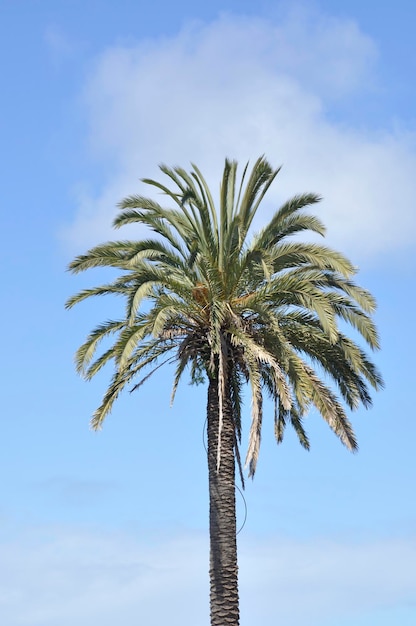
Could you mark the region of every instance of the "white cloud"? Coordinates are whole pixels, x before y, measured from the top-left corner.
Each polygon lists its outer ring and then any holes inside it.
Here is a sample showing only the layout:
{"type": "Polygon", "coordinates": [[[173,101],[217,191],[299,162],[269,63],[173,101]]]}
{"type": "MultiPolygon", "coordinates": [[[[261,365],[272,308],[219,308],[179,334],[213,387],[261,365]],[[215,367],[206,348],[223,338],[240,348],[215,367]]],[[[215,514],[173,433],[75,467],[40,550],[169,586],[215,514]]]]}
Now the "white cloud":
{"type": "Polygon", "coordinates": [[[377,54],[374,43],[352,22],[296,11],[277,24],[267,20],[225,16],[210,24],[192,23],[175,36],[141,42],[135,47],[109,49],[98,58],[92,68],[85,95],[90,123],[89,143],[93,159],[105,164],[108,176],[101,189],[94,193],[81,193],[78,198],[78,214],[63,235],[71,249],[79,250],[115,235],[109,226],[115,213],[115,205],[124,195],[143,191],[137,179],[158,176],[156,165],[161,162],[187,167],[190,161],[196,162],[216,190],[225,155],[243,162],[264,153],[274,165],[284,164],[284,168],[265,205],[266,213],[293,193],[312,191],[322,194],[325,199],[318,211],[328,227],[330,243],[357,257],[394,250],[411,243],[415,234],[415,213],[414,208],[416,155],[411,137],[405,133],[358,131],[348,125],[348,119],[336,122],[329,113],[333,104],[367,89],[373,80],[373,69],[377,54]]]}
{"type": "MultiPolygon", "coordinates": [[[[75,623],[82,626],[98,623],[105,626],[121,623],[126,626],[144,623],[154,626],[168,621],[171,626],[191,626],[208,624],[208,549],[206,535],[199,533],[180,534],[174,531],[161,537],[147,530],[133,533],[91,531],[52,527],[17,532],[14,541],[1,542],[0,585],[0,613],[7,626],[71,626],[75,623]]],[[[246,535],[240,539],[240,563],[242,626],[255,623],[271,626],[278,622],[293,626],[321,624],[323,619],[337,619],[414,603],[416,587],[412,569],[416,554],[416,539],[382,539],[358,543],[347,539],[323,540],[312,538],[306,541],[289,540],[279,537],[257,538],[246,535]]]]}

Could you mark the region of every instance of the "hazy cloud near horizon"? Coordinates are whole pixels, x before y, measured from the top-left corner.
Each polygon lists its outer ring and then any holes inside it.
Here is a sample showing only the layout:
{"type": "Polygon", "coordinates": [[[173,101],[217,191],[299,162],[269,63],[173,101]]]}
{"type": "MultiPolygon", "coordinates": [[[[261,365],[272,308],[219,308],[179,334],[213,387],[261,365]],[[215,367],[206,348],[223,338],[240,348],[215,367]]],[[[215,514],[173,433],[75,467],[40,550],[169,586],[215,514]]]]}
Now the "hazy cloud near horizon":
{"type": "Polygon", "coordinates": [[[120,238],[111,229],[116,204],[124,195],[144,192],[140,177],[158,177],[157,164],[161,162],[187,167],[190,161],[196,162],[216,191],[225,156],[244,162],[265,153],[274,166],[285,165],[265,204],[265,215],[292,194],[311,191],[324,195],[324,202],[316,209],[328,227],[328,243],[360,257],[406,247],[415,236],[415,214],[411,205],[416,192],[416,150],[411,132],[378,132],[348,126],[331,113],[331,106],[345,99],[358,97],[360,92],[380,88],[376,83],[377,50],[375,44],[352,22],[297,11],[277,25],[270,20],[224,16],[211,23],[191,23],[175,36],[143,41],[134,46],[108,48],[93,63],[83,97],[89,123],[88,149],[92,160],[102,166],[107,174],[105,185],[94,190],[84,180],[74,192],[78,207],[73,223],[66,226],[61,234],[69,253],[77,252],[108,238],[120,238]],[[392,220],[398,209],[399,204],[400,220],[392,220]]]}
{"type": "MultiPolygon", "coordinates": [[[[110,626],[117,620],[127,626],[141,622],[154,626],[164,620],[168,605],[171,626],[183,626],[208,623],[208,541],[205,533],[188,530],[185,534],[174,532],[161,536],[151,532],[110,532],[53,526],[39,527],[15,533],[14,541],[0,542],[2,557],[0,569],[0,612],[9,626],[55,626],[86,625],[98,620],[102,626],[110,626]]],[[[367,611],[392,608],[401,603],[414,604],[416,589],[412,568],[416,555],[416,538],[382,538],[358,542],[345,538],[311,538],[304,540],[274,536],[259,538],[246,533],[240,539],[240,584],[243,620],[242,626],[256,621],[268,626],[275,624],[277,618],[289,626],[298,626],[307,622],[313,626],[324,620],[367,611]]]]}

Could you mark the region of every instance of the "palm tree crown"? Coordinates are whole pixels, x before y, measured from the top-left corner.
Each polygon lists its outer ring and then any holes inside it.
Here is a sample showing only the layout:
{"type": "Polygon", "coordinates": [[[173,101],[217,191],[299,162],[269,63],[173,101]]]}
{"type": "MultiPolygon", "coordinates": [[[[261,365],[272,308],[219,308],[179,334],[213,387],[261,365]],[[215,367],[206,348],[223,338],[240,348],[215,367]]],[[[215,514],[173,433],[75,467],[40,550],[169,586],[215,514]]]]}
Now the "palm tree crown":
{"type": "Polygon", "coordinates": [[[199,381],[202,376],[218,377],[220,422],[225,395],[229,395],[235,427],[237,459],[241,427],[241,397],[243,383],[251,385],[252,419],[246,462],[254,476],[260,443],[264,390],[273,399],[276,440],[281,443],[286,424],[291,423],[303,447],[310,448],[302,420],[311,406],[315,407],[345,446],[355,451],[357,443],[339,396],[350,409],[371,405],[368,384],[377,390],[382,384],[380,374],[361,348],[339,329],[339,319],[355,328],[371,349],[378,348],[377,332],[371,317],[376,305],[371,295],[351,281],[356,269],[343,255],[325,246],[293,240],[290,236],[309,230],[324,236],[325,230],[320,220],[304,211],[305,207],[318,202],[320,198],[313,194],[295,196],[277,210],[267,225],[248,242],[248,234],[258,207],[278,172],[261,156],[247,177],[247,165],[237,187],[237,163],[226,160],[220,191],[219,212],[215,207],[210,191],[199,169],[194,165],[190,174],[181,168],[159,167],[175,185],[174,191],[155,180],[144,179],[171,199],[176,208],[165,208],[153,200],[139,196],[129,196],[120,203],[121,212],[114,221],[115,228],[134,223],[144,224],[156,233],[158,237],[134,241],[114,241],[97,246],[74,260],[69,267],[74,274],[96,266],[115,267],[122,271],[121,276],[109,284],[82,291],[67,301],[67,308],[91,296],[113,294],[124,295],[127,310],[121,319],[107,321],[94,329],[76,354],[77,371],[89,380],[111,359],[115,364],[115,372],[102,402],[92,418],[92,428],[99,428],[120,392],[149,366],[153,368],[134,384],[135,389],[164,363],[176,361],[172,400],[182,373],[189,365],[192,381],[199,381]],[[95,359],[96,350],[103,337],[115,334],[113,346],[95,359]],[[325,384],[318,371],[330,376],[334,385],[325,384]]]}

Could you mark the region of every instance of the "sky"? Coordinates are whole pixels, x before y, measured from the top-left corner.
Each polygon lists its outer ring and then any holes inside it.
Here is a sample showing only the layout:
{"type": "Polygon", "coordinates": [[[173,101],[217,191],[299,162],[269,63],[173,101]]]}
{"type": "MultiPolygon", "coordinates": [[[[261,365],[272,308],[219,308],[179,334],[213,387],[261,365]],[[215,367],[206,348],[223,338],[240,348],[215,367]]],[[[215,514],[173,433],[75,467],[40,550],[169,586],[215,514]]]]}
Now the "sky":
{"type": "MultiPolygon", "coordinates": [[[[235,0],[205,2],[118,0],[0,0],[0,60],[2,83],[0,126],[1,168],[2,368],[0,542],[0,619],[9,626],[125,625],[208,626],[208,505],[206,459],[204,449],[205,389],[182,384],[170,409],[171,370],[161,371],[136,393],[122,396],[99,434],[89,430],[89,418],[99,403],[111,373],[107,370],[89,384],[76,377],[72,356],[92,327],[117,313],[118,302],[99,300],[64,311],[64,301],[74,292],[102,281],[99,271],[75,277],[65,271],[70,260],[89,247],[120,235],[110,228],[119,199],[128,194],[149,192],[139,179],[158,176],[158,164],[200,166],[215,192],[226,156],[243,163],[264,154],[274,166],[283,166],[258,217],[258,228],[290,194],[318,192],[324,200],[314,208],[327,227],[327,244],[342,250],[359,267],[358,282],[372,291],[378,302],[376,317],[383,349],[373,357],[385,377],[386,389],[375,396],[373,408],[351,416],[360,444],[359,454],[349,454],[314,413],[306,422],[312,451],[303,451],[290,431],[279,448],[273,438],[272,414],[265,422],[258,469],[254,482],[249,481],[243,498],[238,495],[241,626],[284,624],[288,626],[409,626],[416,623],[416,547],[414,377],[414,293],[416,226],[415,5],[409,0],[318,0],[305,3],[235,0]]],[[[243,446],[247,440],[250,406],[247,402],[243,446]]],[[[127,229],[122,237],[141,235],[127,229]]]]}

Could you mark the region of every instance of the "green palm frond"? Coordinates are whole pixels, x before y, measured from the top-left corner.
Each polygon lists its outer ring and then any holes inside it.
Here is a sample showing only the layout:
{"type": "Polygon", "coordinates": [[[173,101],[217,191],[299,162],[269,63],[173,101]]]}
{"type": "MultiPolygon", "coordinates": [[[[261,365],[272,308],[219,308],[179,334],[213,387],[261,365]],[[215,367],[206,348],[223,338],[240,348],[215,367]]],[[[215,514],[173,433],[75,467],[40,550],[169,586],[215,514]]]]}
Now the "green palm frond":
{"type": "Polygon", "coordinates": [[[76,369],[79,374],[84,374],[96,351],[98,346],[104,338],[124,328],[126,322],[118,320],[110,320],[96,327],[88,336],[86,340],[77,351],[75,357],[76,369]]]}
{"type": "Polygon", "coordinates": [[[122,281],[115,281],[112,283],[88,289],[84,289],[68,299],[65,304],[65,308],[69,309],[86,299],[95,296],[102,296],[111,294],[123,296],[130,288],[128,281],[120,280],[122,281]]]}

